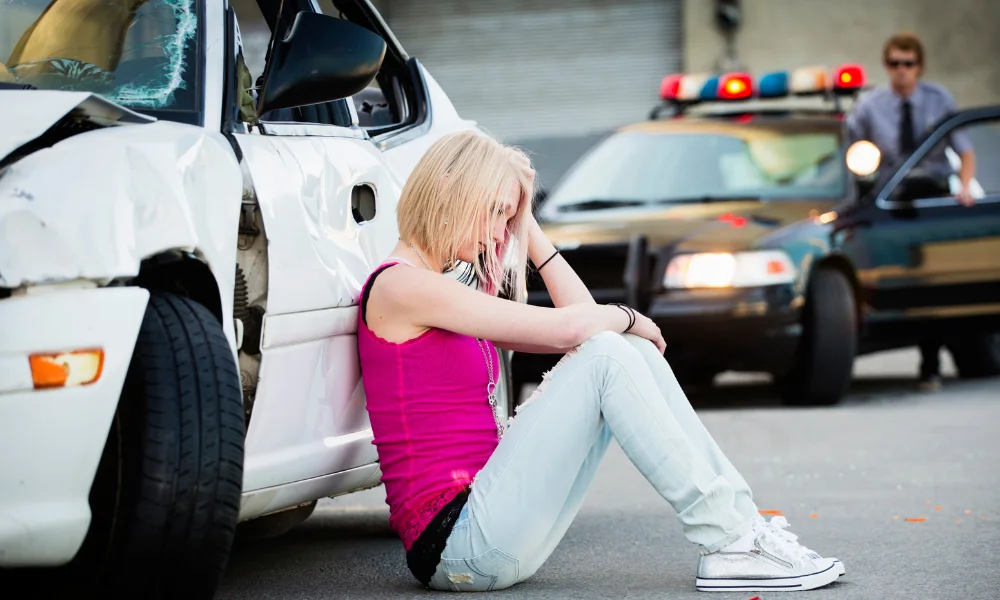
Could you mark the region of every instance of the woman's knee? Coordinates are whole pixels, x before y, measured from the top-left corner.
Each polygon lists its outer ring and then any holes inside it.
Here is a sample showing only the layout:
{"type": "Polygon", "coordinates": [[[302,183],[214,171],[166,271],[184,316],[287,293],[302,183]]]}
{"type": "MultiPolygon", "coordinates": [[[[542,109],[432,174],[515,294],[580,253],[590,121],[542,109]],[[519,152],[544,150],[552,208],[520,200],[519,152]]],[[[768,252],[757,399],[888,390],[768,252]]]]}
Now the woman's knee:
{"type": "Polygon", "coordinates": [[[642,356],[642,352],[628,339],[636,336],[622,334],[610,331],[596,333],[577,349],[578,353],[583,355],[582,359],[598,358],[600,363],[616,364],[626,367],[644,365],[649,362],[642,356]]]}
{"type": "Polygon", "coordinates": [[[627,333],[622,335],[622,336],[631,346],[635,348],[646,357],[656,357],[661,358],[663,355],[659,351],[655,344],[649,340],[640,336],[631,333],[627,333]]]}
{"type": "Polygon", "coordinates": [[[623,353],[632,353],[632,347],[622,334],[611,331],[603,331],[595,334],[580,346],[579,350],[584,352],[584,350],[601,354],[615,355],[623,353]]]}

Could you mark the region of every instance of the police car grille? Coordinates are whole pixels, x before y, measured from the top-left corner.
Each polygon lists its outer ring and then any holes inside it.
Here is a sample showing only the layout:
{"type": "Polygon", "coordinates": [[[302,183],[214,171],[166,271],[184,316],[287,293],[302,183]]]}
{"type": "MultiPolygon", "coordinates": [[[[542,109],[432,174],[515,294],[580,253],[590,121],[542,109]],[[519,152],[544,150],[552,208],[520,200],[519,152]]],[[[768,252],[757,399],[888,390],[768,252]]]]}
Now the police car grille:
{"type": "MultiPolygon", "coordinates": [[[[628,246],[624,244],[602,244],[581,246],[573,249],[561,250],[561,255],[580,277],[589,290],[624,290],[624,276],[628,252],[628,246]]],[[[545,289],[540,275],[533,273],[528,282],[528,291],[541,291],[545,289]]]]}

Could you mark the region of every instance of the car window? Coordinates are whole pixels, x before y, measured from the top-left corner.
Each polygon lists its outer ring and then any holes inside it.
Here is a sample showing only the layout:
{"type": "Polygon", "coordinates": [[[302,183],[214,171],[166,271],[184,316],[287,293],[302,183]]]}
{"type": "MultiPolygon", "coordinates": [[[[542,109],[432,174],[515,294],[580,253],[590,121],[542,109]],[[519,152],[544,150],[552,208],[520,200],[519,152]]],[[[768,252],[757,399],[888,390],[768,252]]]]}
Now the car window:
{"type": "Polygon", "coordinates": [[[256,0],[231,0],[231,4],[235,12],[242,42],[244,59],[254,81],[263,75],[265,65],[266,55],[271,33],[267,22],[264,17],[256,0]]]}
{"type": "MultiPolygon", "coordinates": [[[[367,87],[352,98],[358,116],[359,126],[366,130],[373,138],[418,124],[421,118],[417,104],[417,93],[411,70],[404,57],[396,52],[391,41],[387,40],[388,46],[382,65],[374,80],[367,87]]],[[[355,0],[320,0],[319,5],[324,14],[332,15],[350,20],[380,34],[375,25],[368,21],[368,17],[355,0]]]]}
{"type": "Polygon", "coordinates": [[[961,155],[971,150],[976,165],[974,175],[970,183],[970,191],[973,198],[981,199],[987,196],[1000,195],[1000,143],[1000,119],[990,119],[970,123],[957,127],[934,146],[908,171],[900,182],[888,195],[890,200],[896,202],[911,202],[934,198],[946,198],[956,196],[961,189],[960,171],[962,164],[961,155]]]}
{"type": "Polygon", "coordinates": [[[782,132],[775,128],[734,128],[732,133],[710,132],[661,133],[625,132],[611,136],[578,162],[549,198],[550,208],[558,209],[595,201],[641,203],[752,197],[773,199],[843,197],[847,180],[841,154],[841,136],[835,132],[782,132]]]}

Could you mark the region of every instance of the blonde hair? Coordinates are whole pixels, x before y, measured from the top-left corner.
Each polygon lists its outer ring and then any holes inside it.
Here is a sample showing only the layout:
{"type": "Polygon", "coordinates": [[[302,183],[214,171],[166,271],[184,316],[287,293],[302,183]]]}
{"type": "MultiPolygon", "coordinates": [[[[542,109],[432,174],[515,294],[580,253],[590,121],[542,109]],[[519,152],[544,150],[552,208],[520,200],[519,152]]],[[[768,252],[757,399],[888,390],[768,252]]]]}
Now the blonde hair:
{"type": "Polygon", "coordinates": [[[458,252],[463,246],[487,248],[471,266],[484,292],[495,296],[501,293],[516,301],[523,301],[526,296],[525,282],[527,254],[527,237],[525,213],[529,210],[533,193],[524,168],[517,162],[522,153],[480,132],[465,131],[444,136],[430,147],[414,168],[403,189],[397,211],[398,226],[401,239],[416,245],[428,253],[427,260],[454,270],[459,261],[458,252]],[[491,233],[503,215],[502,208],[514,183],[520,185],[521,195],[516,215],[507,224],[504,241],[496,248],[491,233]]]}

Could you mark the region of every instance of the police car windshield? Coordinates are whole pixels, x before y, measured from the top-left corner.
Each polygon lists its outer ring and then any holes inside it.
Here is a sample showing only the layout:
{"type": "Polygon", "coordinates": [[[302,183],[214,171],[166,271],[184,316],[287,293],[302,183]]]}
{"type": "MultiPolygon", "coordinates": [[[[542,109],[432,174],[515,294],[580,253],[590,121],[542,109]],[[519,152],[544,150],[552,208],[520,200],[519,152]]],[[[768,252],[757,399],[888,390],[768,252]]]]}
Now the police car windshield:
{"type": "Polygon", "coordinates": [[[156,112],[163,111],[159,116],[170,118],[169,111],[197,111],[196,89],[198,29],[197,18],[199,7],[196,0],[4,0],[0,5],[0,82],[39,89],[96,93],[110,100],[137,110],[156,112]]]}
{"type": "Polygon", "coordinates": [[[690,128],[675,132],[624,131],[607,138],[579,162],[552,193],[547,203],[550,211],[583,211],[597,197],[602,204],[593,208],[610,208],[613,201],[627,205],[755,198],[777,199],[836,198],[846,195],[846,167],[841,159],[839,133],[828,130],[785,130],[768,127],[705,127],[703,132],[690,128]]]}

